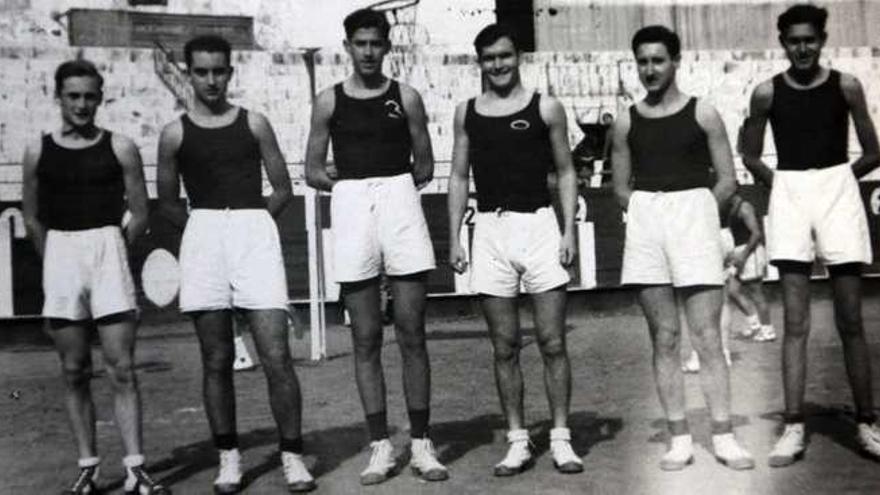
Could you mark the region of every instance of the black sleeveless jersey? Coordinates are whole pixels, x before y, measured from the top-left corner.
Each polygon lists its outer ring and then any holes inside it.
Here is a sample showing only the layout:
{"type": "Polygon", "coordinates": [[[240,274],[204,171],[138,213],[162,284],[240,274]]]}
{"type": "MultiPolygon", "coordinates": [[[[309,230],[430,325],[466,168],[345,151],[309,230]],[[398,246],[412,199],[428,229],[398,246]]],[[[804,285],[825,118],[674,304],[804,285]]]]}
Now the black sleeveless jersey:
{"type": "Polygon", "coordinates": [[[120,226],[125,209],[125,189],[122,167],[112,148],[112,133],[104,130],[103,134],[95,144],[81,149],[66,148],[57,144],[49,133],[42,137],[42,151],[37,165],[38,191],[38,218],[48,229],[63,230],[82,230],[107,226],[120,226]]]}
{"type": "Polygon", "coordinates": [[[393,176],[411,172],[411,163],[412,145],[407,116],[404,110],[398,82],[391,80],[387,91],[379,96],[361,99],[351,97],[345,94],[342,82],[334,86],[335,104],[329,125],[334,162],[341,179],[352,179],[393,176]]]}
{"type": "Polygon", "coordinates": [[[810,168],[823,168],[848,162],[848,125],[849,107],[843,95],[840,83],[840,72],[831,70],[827,80],[815,88],[801,90],[793,88],[785,82],[783,74],[777,74],[773,79],[773,98],[769,115],[778,157],[777,170],[804,170],[810,168]]]}
{"type": "Polygon", "coordinates": [[[536,92],[526,107],[512,114],[503,116],[484,116],[475,111],[475,98],[468,101],[464,125],[469,141],[469,161],[473,168],[478,210],[484,212],[500,209],[522,212],[531,212],[550,204],[551,199],[547,185],[547,174],[555,169],[548,127],[540,115],[540,95],[536,92]]]}
{"type": "Polygon", "coordinates": [[[217,128],[206,128],[198,126],[185,113],[181,118],[183,129],[183,137],[177,156],[179,170],[192,208],[217,209],[257,209],[266,207],[262,195],[262,178],[261,171],[262,157],[257,139],[252,133],[248,124],[247,111],[241,107],[236,118],[230,125],[217,128]]]}
{"type": "Polygon", "coordinates": [[[631,126],[627,137],[632,159],[633,189],[649,191],[677,191],[696,188],[710,187],[712,183],[711,174],[711,160],[706,133],[699,125],[696,119],[696,109],[697,99],[692,97],[681,110],[671,115],[657,118],[648,118],[641,115],[634,104],[630,108],[631,126]]]}

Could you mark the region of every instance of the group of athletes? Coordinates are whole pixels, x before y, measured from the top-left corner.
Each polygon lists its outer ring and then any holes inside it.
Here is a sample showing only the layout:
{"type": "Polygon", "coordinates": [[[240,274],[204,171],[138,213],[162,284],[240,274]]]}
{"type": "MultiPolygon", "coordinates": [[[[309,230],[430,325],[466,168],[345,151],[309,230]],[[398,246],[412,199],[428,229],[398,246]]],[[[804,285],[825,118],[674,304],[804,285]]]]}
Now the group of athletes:
{"type": "MultiPolygon", "coordinates": [[[[291,492],[309,491],[317,486],[302,460],[301,394],[288,345],[288,294],[279,235],[274,219],[292,198],[290,178],[269,120],[226,100],[232,72],[229,43],[215,35],[190,39],[183,51],[195,99],[185,114],[165,126],[159,138],[157,179],[160,213],[184,230],[180,248],[180,310],[192,318],[201,349],[204,406],[220,461],[214,493],[237,493],[242,487],[233,376],[233,312],[246,314],[266,379],[286,483],[291,492]],[[269,198],[262,197],[262,170],[273,188],[269,198]],[[181,178],[189,203],[180,199],[181,178]]],[[[680,470],[693,461],[693,444],[686,419],[680,343],[679,304],[685,315],[693,344],[702,364],[700,381],[711,415],[712,450],[719,462],[733,469],[753,469],[755,460],[733,435],[728,369],[719,332],[724,277],[740,277],[750,254],[764,241],[753,209],[737,195],[731,147],[719,113],[706,101],[681,93],[676,82],[681,47],[678,35],[663,26],[647,26],[635,33],[631,46],[646,96],[617,117],[612,134],[613,189],[627,220],[621,283],[635,288],[650,331],[656,385],[669,430],[668,449],[659,462],[663,470],[680,470]],[[745,245],[725,263],[720,224],[744,224],[745,245]]],[[[456,106],[448,198],[450,265],[458,274],[468,271],[488,324],[497,389],[507,425],[508,454],[493,468],[496,476],[513,476],[535,460],[524,416],[518,293],[530,294],[551,415],[550,452],[558,472],[581,473],[584,464],[573,448],[567,423],[572,383],[565,334],[567,267],[575,258],[576,179],[569,146],[566,113],[558,100],[524,87],[520,75],[521,51],[515,31],[495,23],[478,33],[474,45],[483,78],[483,93],[456,106]],[[471,257],[459,236],[468,200],[471,168],[478,201],[471,257]],[[552,207],[547,174],[555,175],[562,228],[552,207]]],[[[345,47],[352,60],[352,76],[316,95],[306,153],[306,181],[311,187],[332,193],[333,269],[351,320],[355,376],[370,439],[371,457],[360,479],[364,485],[384,482],[397,467],[387,423],[385,381],[381,360],[380,276],[389,278],[410,430],[411,470],[427,482],[449,478],[430,440],[430,369],[425,337],[426,275],[436,264],[418,190],[432,181],[434,162],[424,105],[417,90],[383,75],[383,60],[390,48],[388,22],[382,13],[361,9],[345,18],[345,47]],[[332,142],[334,167],[327,167],[327,152],[332,142]]],[[[855,404],[858,442],[869,455],[880,456],[880,433],[874,421],[870,359],[861,319],[860,268],[873,258],[857,179],[880,164],[880,151],[859,80],[819,64],[828,12],[813,5],[796,5],[778,17],[779,38],[791,67],[754,89],[741,149],[746,167],[770,189],[768,252],[780,273],[784,306],[783,377],[786,427],[767,459],[771,466],[786,466],[804,455],[806,344],[810,326],[809,281],[814,257],[828,265],[838,328],[855,404]],[[761,160],[766,123],[771,123],[779,161],[774,169],[761,160]],[[846,137],[851,116],[863,154],[850,165],[846,137]]],[[[79,474],[65,493],[99,493],[94,407],[89,385],[92,374],[90,331],[97,326],[108,376],[114,391],[114,415],[124,443],[125,493],[168,494],[170,490],[149,476],[143,466],[140,399],[133,364],[138,305],[125,249],[148,229],[147,195],[140,155],[132,140],[95,125],[95,114],[102,100],[102,77],[90,61],[74,60],[58,66],[55,80],[62,127],[28,143],[24,157],[23,206],[28,232],[43,260],[44,317],[61,359],[66,388],[65,400],[79,452],[79,474]]]]}

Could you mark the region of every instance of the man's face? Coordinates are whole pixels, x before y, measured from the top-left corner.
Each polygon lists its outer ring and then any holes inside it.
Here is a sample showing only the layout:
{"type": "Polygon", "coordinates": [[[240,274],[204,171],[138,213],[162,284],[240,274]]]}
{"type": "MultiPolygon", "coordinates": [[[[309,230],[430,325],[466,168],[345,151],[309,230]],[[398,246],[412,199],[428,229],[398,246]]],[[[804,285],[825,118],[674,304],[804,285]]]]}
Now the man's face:
{"type": "Polygon", "coordinates": [[[197,99],[209,105],[225,100],[228,84],[231,78],[233,70],[225,54],[221,52],[214,52],[194,51],[192,55],[192,60],[188,70],[189,79],[197,99]]]}
{"type": "Polygon", "coordinates": [[[478,60],[482,72],[490,88],[500,90],[508,89],[520,82],[519,66],[519,54],[511,39],[507,37],[501,37],[492,44],[482,48],[478,60]]]}
{"type": "Polygon", "coordinates": [[[638,46],[635,55],[639,79],[649,93],[662,93],[674,82],[679,60],[671,57],[667,48],[663,43],[655,42],[651,43],[644,43],[638,46]]]}
{"type": "Polygon", "coordinates": [[[815,26],[809,23],[798,23],[788,27],[779,39],[793,68],[800,71],[807,71],[815,69],[819,65],[820,55],[826,39],[825,34],[818,31],[815,26]]]}
{"type": "Polygon", "coordinates": [[[383,37],[379,28],[371,27],[369,28],[360,28],[355,31],[349,39],[345,40],[344,44],[345,48],[352,60],[355,72],[362,76],[372,76],[381,73],[383,61],[390,48],[390,41],[383,37]]]}
{"type": "Polygon", "coordinates": [[[74,128],[82,128],[93,124],[98,107],[102,101],[102,92],[97,79],[90,76],[75,76],[63,79],[61,90],[56,97],[60,107],[63,121],[74,128]]]}

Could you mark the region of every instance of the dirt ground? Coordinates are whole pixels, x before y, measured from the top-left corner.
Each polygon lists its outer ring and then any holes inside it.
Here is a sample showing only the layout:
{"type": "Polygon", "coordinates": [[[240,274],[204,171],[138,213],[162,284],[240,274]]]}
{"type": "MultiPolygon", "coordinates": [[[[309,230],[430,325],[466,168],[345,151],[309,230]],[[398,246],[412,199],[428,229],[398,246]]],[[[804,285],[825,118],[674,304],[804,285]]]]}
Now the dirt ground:
{"type": "MultiPolygon", "coordinates": [[[[757,458],[756,470],[736,473],[717,464],[710,451],[708,416],[695,374],[687,377],[688,416],[697,445],[696,464],[676,474],[659,471],[658,460],[664,449],[664,424],[652,379],[648,337],[643,318],[632,308],[586,311],[571,306],[567,339],[574,380],[570,424],[576,451],[584,457],[585,473],[565,476],[554,471],[548,449],[548,411],[543,389],[540,355],[530,336],[530,319],[524,320],[527,338],[521,361],[526,380],[526,415],[539,460],[530,471],[509,479],[492,478],[491,467],[505,455],[504,433],[491,368],[491,350],[482,317],[434,318],[428,323],[433,374],[432,434],[441,458],[451,469],[450,481],[430,484],[417,480],[407,469],[381,486],[362,488],[357,477],[368,461],[367,438],[355,387],[347,328],[334,325],[328,332],[329,359],[315,365],[308,361],[308,333],[294,343],[297,367],[304,394],[304,432],[308,462],[320,486],[315,493],[426,494],[721,494],[880,493],[879,464],[859,455],[854,436],[850,395],[825,284],[814,286],[813,331],[809,346],[808,400],[811,441],[806,460],[788,468],[770,469],[765,462],[776,435],[782,406],[779,341],[764,344],[733,340],[732,391],[737,435],[757,458]]],[[[57,356],[42,338],[24,338],[7,323],[0,332],[0,494],[57,494],[75,474],[75,449],[64,411],[57,356]]],[[[137,353],[137,366],[144,403],[144,438],[149,470],[180,494],[209,494],[217,463],[201,402],[201,379],[197,343],[188,322],[174,322],[142,326],[137,353]]],[[[247,494],[284,493],[284,485],[262,371],[237,372],[238,414],[247,494]]],[[[122,493],[121,445],[112,419],[109,383],[101,372],[92,383],[98,411],[98,442],[103,460],[103,481],[113,493],[122,493]]],[[[401,464],[406,461],[408,427],[400,380],[400,357],[389,327],[383,356],[388,384],[389,422],[401,464]]],[[[880,300],[875,289],[866,299],[864,315],[875,362],[875,395],[880,387],[880,300]]],[[[774,302],[773,321],[781,329],[781,308],[774,302]]],[[[95,348],[95,366],[101,368],[100,352],[95,348]]]]}

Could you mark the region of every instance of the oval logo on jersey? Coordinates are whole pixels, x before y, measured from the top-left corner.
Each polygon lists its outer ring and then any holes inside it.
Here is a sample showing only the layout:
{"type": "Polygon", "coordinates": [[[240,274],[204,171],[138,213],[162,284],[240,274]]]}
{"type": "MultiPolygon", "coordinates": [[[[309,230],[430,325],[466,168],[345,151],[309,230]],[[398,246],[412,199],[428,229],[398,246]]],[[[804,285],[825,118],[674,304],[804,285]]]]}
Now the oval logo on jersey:
{"type": "Polygon", "coordinates": [[[530,123],[526,120],[522,119],[518,119],[511,122],[510,124],[510,128],[516,130],[526,130],[530,128],[530,123]]]}
{"type": "Polygon", "coordinates": [[[870,206],[871,210],[874,215],[880,215],[880,188],[875,188],[872,192],[870,196],[870,206]]]}
{"type": "Polygon", "coordinates": [[[387,100],[384,104],[386,110],[386,114],[389,118],[396,119],[402,119],[404,116],[403,111],[400,105],[397,101],[393,100],[387,100]]]}

